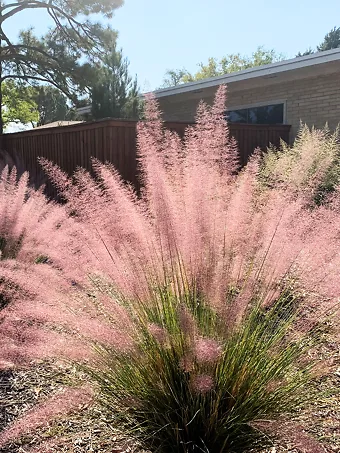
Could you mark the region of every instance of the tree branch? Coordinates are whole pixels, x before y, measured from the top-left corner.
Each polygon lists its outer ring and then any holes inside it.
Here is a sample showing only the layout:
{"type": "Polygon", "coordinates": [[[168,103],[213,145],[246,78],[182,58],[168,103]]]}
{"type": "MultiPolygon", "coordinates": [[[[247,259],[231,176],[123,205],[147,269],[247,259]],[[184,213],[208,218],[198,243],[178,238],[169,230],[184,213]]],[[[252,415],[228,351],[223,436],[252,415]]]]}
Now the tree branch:
{"type": "MultiPolygon", "coordinates": [[[[31,50],[35,52],[37,52],[49,59],[53,60],[57,63],[59,63],[59,59],[48,53],[39,47],[21,44],[10,44],[10,46],[1,48],[1,51],[13,50],[14,51],[18,49],[24,49],[31,50]]],[[[1,55],[1,59],[4,60],[12,60],[14,56],[15,57],[21,57],[28,60],[29,56],[15,52],[12,53],[10,53],[3,55],[1,55]]]]}
{"type": "Polygon", "coordinates": [[[83,43],[86,43],[86,39],[82,36],[82,32],[89,41],[92,41],[97,47],[98,43],[94,36],[90,32],[88,26],[85,25],[77,20],[70,14],[65,11],[58,6],[53,4],[51,0],[48,3],[39,1],[26,1],[18,3],[14,3],[1,7],[0,10],[1,12],[11,6],[14,9],[4,14],[0,15],[0,26],[9,18],[21,11],[28,9],[46,9],[58,28],[66,37],[70,38],[65,28],[55,13],[59,13],[77,35],[77,36],[83,40],[83,43]]]}
{"type": "MultiPolygon", "coordinates": [[[[53,13],[58,12],[64,19],[68,21],[70,25],[73,24],[72,27],[77,34],[81,36],[78,30],[74,26],[78,27],[85,33],[88,38],[92,38],[85,26],[71,15],[56,5],[55,5],[50,1],[49,3],[36,1],[32,2],[23,2],[12,4],[13,9],[7,13],[0,16],[0,24],[6,21],[5,20],[19,12],[26,9],[35,9],[39,8],[46,9],[49,11],[53,10],[53,13]]],[[[58,24],[61,29],[64,29],[61,23],[55,14],[53,14],[52,18],[58,24]]],[[[9,4],[5,6],[8,8],[9,4]]]]}
{"type": "Polygon", "coordinates": [[[41,76],[26,75],[8,74],[0,78],[1,82],[8,79],[19,79],[28,81],[27,80],[27,79],[39,81],[43,82],[47,82],[54,86],[62,92],[69,98],[72,99],[70,92],[66,91],[62,87],[52,80],[49,79],[41,76]]]}
{"type": "Polygon", "coordinates": [[[37,2],[34,3],[30,2],[28,3],[24,2],[22,3],[20,2],[19,6],[18,6],[7,13],[0,16],[0,24],[4,23],[3,22],[17,13],[26,9],[31,9],[46,8],[46,4],[37,2]]]}
{"type": "Polygon", "coordinates": [[[27,1],[25,2],[18,2],[3,4],[1,5],[0,10],[1,13],[7,9],[16,7],[22,4],[37,3],[36,1],[27,1]]]}

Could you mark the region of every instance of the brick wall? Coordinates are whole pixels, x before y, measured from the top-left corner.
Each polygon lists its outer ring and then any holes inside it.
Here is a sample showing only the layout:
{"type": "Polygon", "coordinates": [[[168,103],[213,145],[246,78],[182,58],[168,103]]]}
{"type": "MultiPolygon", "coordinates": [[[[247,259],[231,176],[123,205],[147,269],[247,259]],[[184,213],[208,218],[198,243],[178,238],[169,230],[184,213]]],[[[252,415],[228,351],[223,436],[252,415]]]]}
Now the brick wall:
{"type": "MultiPolygon", "coordinates": [[[[299,128],[300,121],[321,129],[327,121],[330,128],[335,129],[340,121],[340,73],[288,82],[272,84],[265,87],[241,90],[233,88],[233,83],[228,88],[228,100],[227,105],[228,109],[259,103],[275,101],[286,101],[286,123],[292,125],[291,134],[291,140],[295,136],[299,128]]],[[[206,90],[196,95],[183,94],[159,99],[161,108],[164,113],[164,119],[174,121],[192,121],[199,101],[199,96],[211,104],[213,97],[213,91],[206,90]]]]}

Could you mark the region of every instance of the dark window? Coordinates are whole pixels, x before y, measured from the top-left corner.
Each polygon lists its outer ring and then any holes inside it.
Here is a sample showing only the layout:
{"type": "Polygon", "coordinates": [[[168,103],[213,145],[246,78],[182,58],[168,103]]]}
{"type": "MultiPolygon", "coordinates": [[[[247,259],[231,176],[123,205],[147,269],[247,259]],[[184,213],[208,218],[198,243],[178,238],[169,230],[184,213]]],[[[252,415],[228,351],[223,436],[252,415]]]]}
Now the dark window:
{"type": "Polygon", "coordinates": [[[237,123],[247,123],[248,121],[248,111],[247,109],[243,109],[241,110],[235,110],[228,112],[227,113],[228,119],[230,122],[237,123]]]}
{"type": "Polygon", "coordinates": [[[246,108],[247,109],[231,110],[226,112],[227,118],[229,122],[234,123],[261,124],[283,124],[284,120],[284,104],[283,103],[279,104],[274,104],[262,106],[246,108]]]}

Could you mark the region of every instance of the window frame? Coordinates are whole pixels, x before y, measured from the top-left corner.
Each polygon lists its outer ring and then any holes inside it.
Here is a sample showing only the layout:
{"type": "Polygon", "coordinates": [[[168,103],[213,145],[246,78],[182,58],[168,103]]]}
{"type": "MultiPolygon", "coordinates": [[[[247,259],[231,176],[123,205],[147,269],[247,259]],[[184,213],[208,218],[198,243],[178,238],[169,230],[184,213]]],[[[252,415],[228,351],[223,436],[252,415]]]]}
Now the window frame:
{"type": "MultiPolygon", "coordinates": [[[[234,107],[228,108],[226,109],[226,113],[229,111],[247,109],[258,107],[268,106],[273,105],[279,104],[283,104],[283,120],[282,125],[286,125],[287,123],[287,100],[279,100],[275,99],[277,100],[272,100],[268,101],[260,102],[249,104],[238,105],[234,107]]],[[[247,124],[249,125],[253,123],[241,123],[243,124],[247,124]]]]}

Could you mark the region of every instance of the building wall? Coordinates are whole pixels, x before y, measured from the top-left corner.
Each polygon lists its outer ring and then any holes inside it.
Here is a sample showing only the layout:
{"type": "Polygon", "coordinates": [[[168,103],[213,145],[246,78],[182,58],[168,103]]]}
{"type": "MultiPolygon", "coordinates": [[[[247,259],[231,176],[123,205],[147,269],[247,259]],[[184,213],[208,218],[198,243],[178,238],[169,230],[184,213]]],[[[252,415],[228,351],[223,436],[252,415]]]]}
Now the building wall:
{"type": "MultiPolygon", "coordinates": [[[[228,89],[227,109],[231,109],[254,104],[276,101],[286,101],[286,124],[291,124],[291,140],[295,137],[301,121],[309,126],[322,128],[327,121],[330,128],[335,129],[340,121],[340,72],[334,74],[281,83],[272,83],[267,86],[248,89],[235,89],[231,83],[228,89]]],[[[193,121],[200,97],[210,104],[213,99],[213,91],[204,90],[199,94],[194,95],[186,93],[159,99],[160,104],[165,120],[193,121]]]]}

